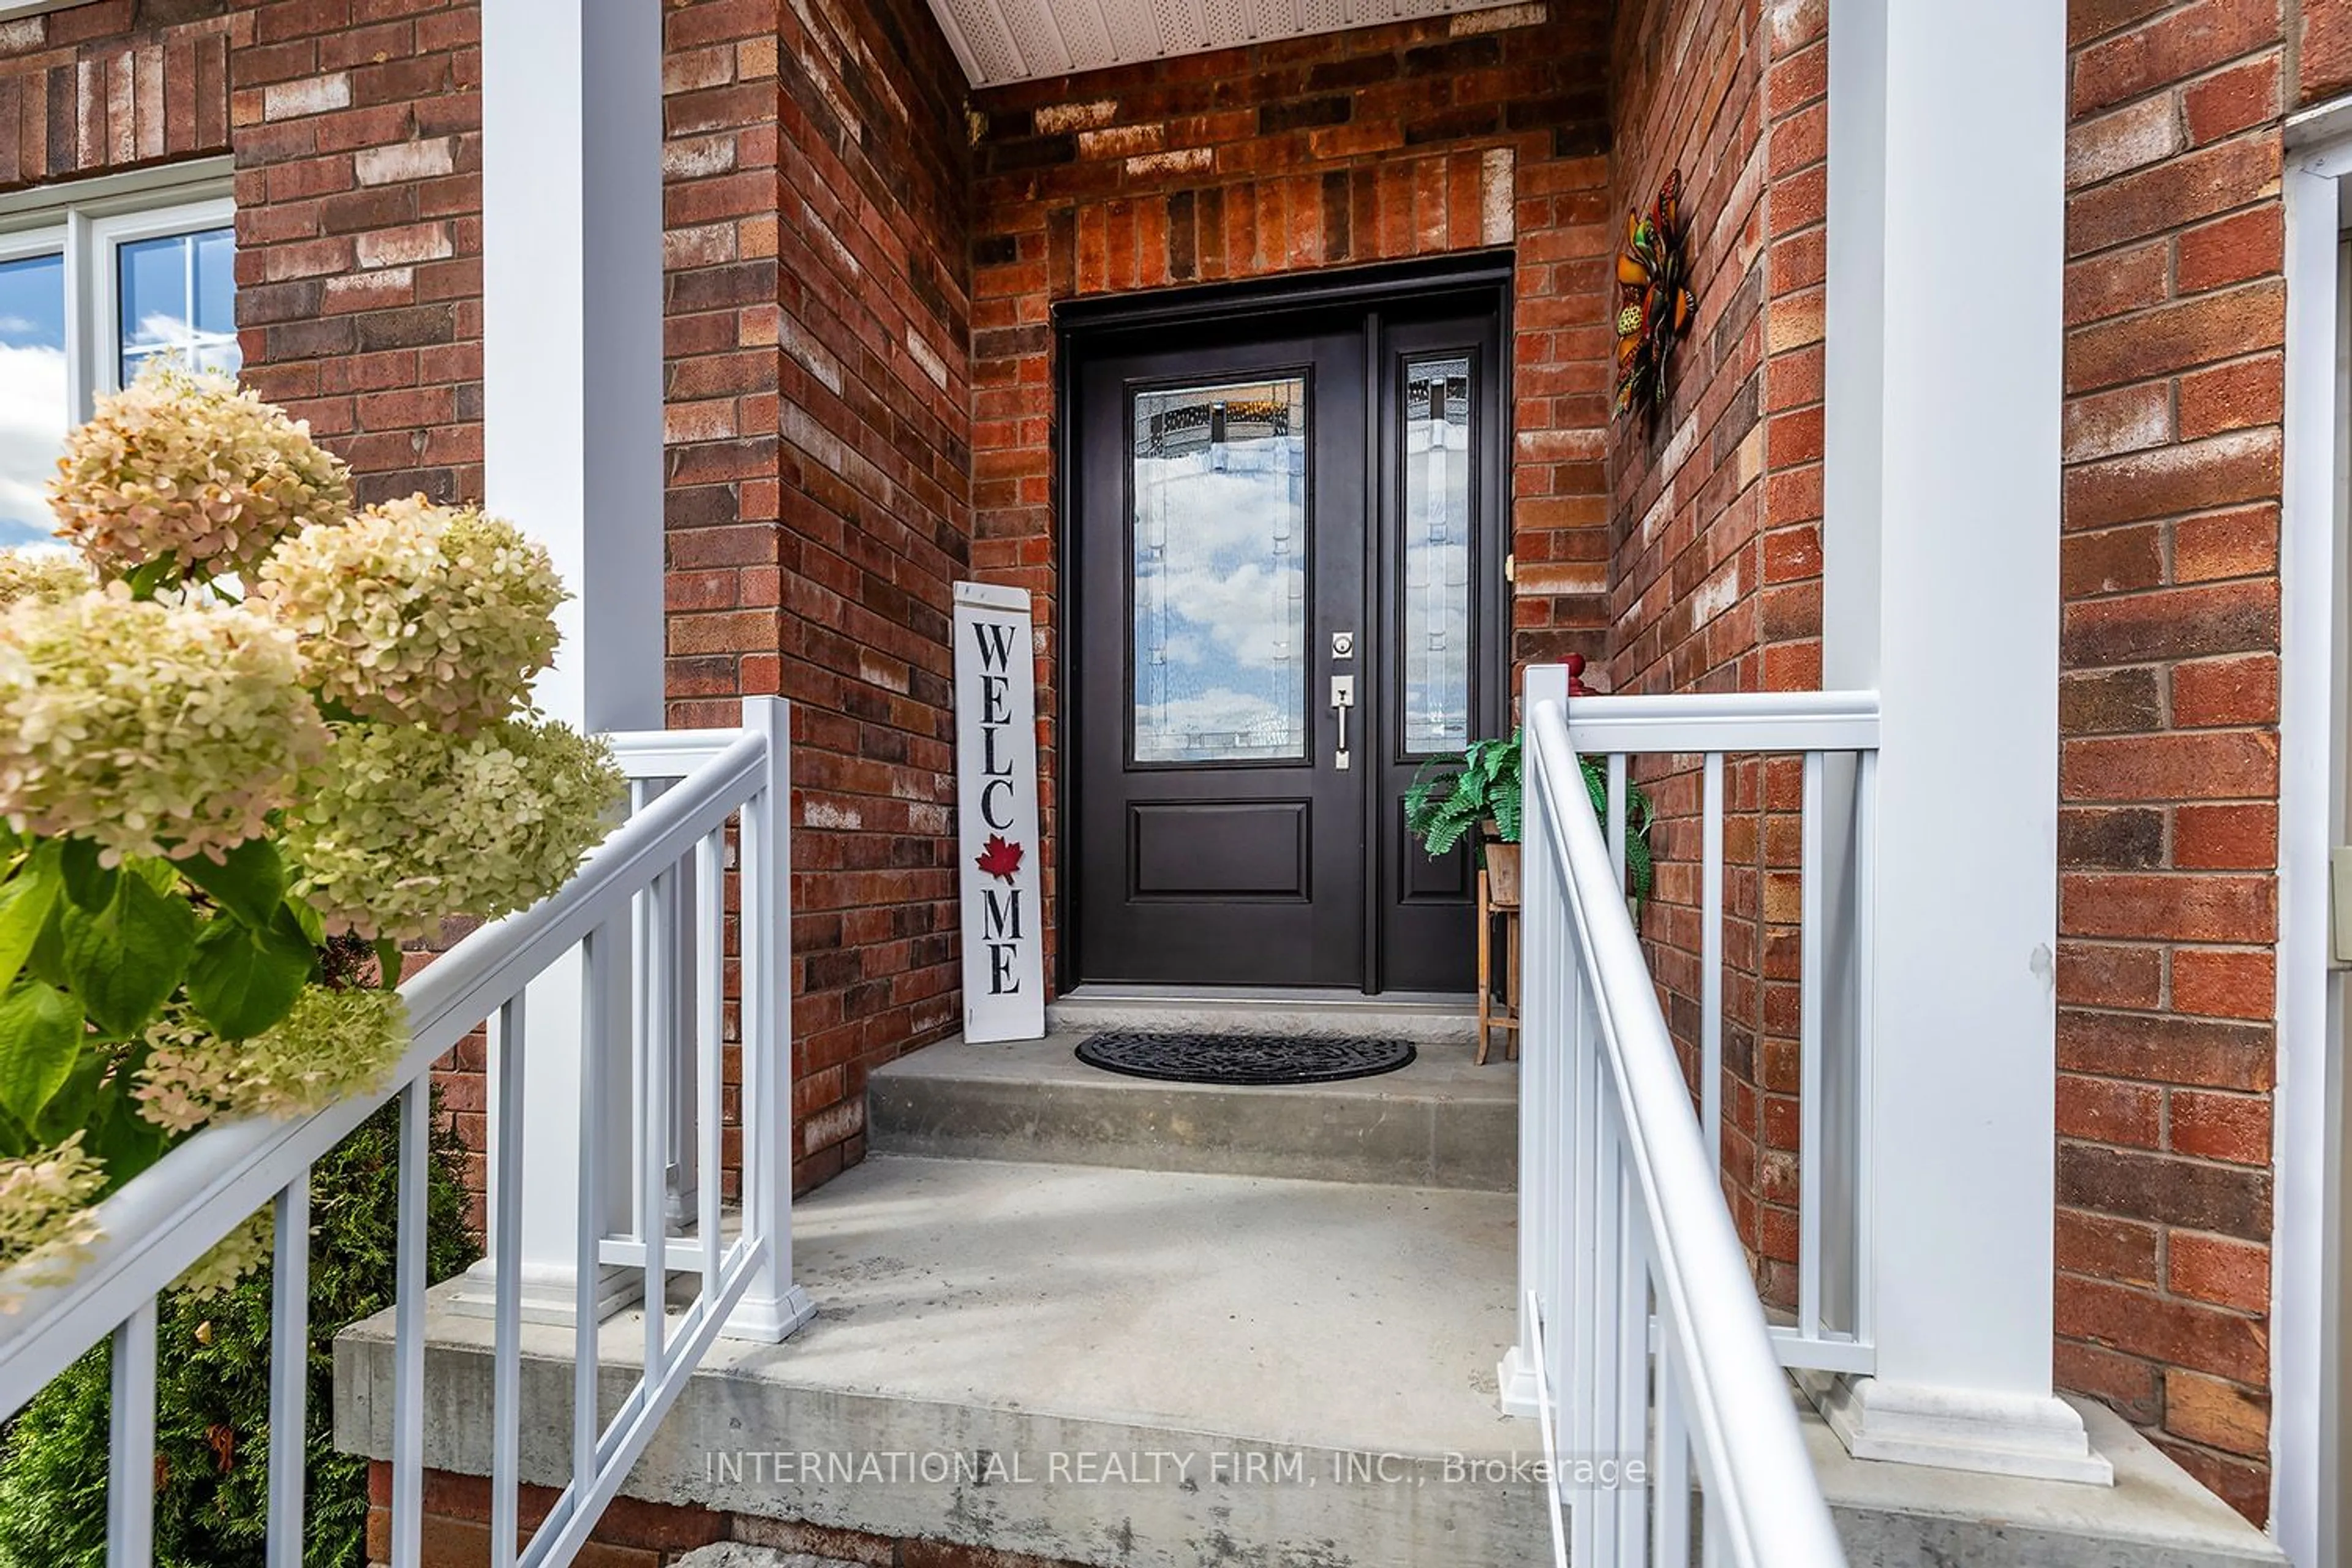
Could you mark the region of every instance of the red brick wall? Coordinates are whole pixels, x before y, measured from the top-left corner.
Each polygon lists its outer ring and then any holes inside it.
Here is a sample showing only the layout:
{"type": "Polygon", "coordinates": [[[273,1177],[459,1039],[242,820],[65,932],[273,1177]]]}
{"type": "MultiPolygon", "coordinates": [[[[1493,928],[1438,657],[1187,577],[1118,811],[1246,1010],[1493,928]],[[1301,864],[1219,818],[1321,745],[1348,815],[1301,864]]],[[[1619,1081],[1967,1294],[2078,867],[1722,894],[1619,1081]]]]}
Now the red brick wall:
{"type": "MultiPolygon", "coordinates": [[[[1759,0],[1654,0],[1621,9],[1615,35],[1615,212],[1647,208],[1672,171],[1682,171],[1696,317],[1676,353],[1665,405],[1653,419],[1627,415],[1609,427],[1612,558],[1609,655],[1599,684],[1614,690],[1809,689],[1820,683],[1820,530],[1826,123],[1826,7],[1818,1],[1766,5],[1759,0]]],[[[1797,1240],[1795,1145],[1798,1025],[1794,763],[1728,759],[1725,856],[1723,1156],[1727,1193],[1768,1300],[1794,1303],[1797,1240]]],[[[1668,1021],[1696,1076],[1701,975],[1700,776],[1655,767],[1637,774],[1657,808],[1658,888],[1642,922],[1668,1021]]]]}
{"type": "Polygon", "coordinates": [[[2287,30],[2269,0],[2175,4],[2075,0],[2072,6],[2063,632],[2057,1376],[2062,1385],[2103,1396],[2252,1519],[2267,1511],[2272,1089],[2273,1077],[2283,288],[2280,128],[2287,30]]]}
{"type": "Polygon", "coordinates": [[[239,209],[239,317],[251,384],[298,411],[361,471],[369,499],[421,489],[441,500],[478,492],[478,56],[471,8],[425,3],[372,26],[337,23],[315,6],[107,1],[0,26],[0,187],[39,184],[234,152],[239,209]]]}
{"type": "MultiPolygon", "coordinates": [[[[955,998],[948,799],[947,587],[968,553],[967,157],[960,75],[919,1],[684,0],[667,8],[670,665],[673,723],[731,723],[734,694],[783,692],[798,701],[795,926],[801,1182],[820,1181],[861,1154],[865,1068],[951,1026],[955,998]]],[[[0,26],[0,189],[202,155],[235,155],[240,318],[248,383],[293,409],[360,471],[362,494],[476,498],[481,493],[479,39],[473,0],[234,5],[200,0],[108,0],[0,26]]],[[[480,1064],[461,1048],[446,1092],[469,1143],[482,1143],[480,1064]]]]}
{"type": "Polygon", "coordinates": [[[952,581],[967,573],[970,548],[969,176],[961,71],[919,0],[704,0],[669,13],[669,680],[674,724],[729,723],[737,695],[782,692],[796,701],[794,909],[799,1184],[814,1184],[863,1156],[866,1072],[951,1028],[958,1019],[949,624],[952,581]]]}
{"type": "Polygon", "coordinates": [[[130,35],[133,8],[128,0],[0,24],[0,187],[101,174],[139,164],[227,151],[229,136],[227,79],[229,49],[251,42],[253,19],[225,5],[183,5],[203,18],[185,27],[150,26],[130,35]]]}
{"type": "Polygon", "coordinates": [[[1653,0],[1620,11],[1615,55],[1617,156],[1612,204],[1619,213],[1647,207],[1672,170],[1683,171],[1697,315],[1678,353],[1666,407],[1652,421],[1628,416],[1610,426],[1614,544],[1608,674],[1617,689],[1805,689],[1819,685],[1819,479],[1826,179],[1826,5],[1764,5],[1761,0],[1653,0]]]}
{"type": "Polygon", "coordinates": [[[2290,0],[2296,16],[2287,33],[2294,53],[2298,100],[2301,104],[2315,103],[2352,89],[2352,8],[2336,0],[2290,0]]]}
{"type": "MultiPolygon", "coordinates": [[[[665,1568],[699,1547],[728,1540],[772,1549],[801,1562],[826,1561],[879,1568],[1076,1568],[1035,1557],[933,1539],[885,1537],[751,1515],[720,1513],[695,1506],[655,1503],[625,1497],[616,1499],[603,1514],[577,1561],[586,1568],[665,1568]]],[[[423,1568],[482,1568],[489,1560],[490,1486],[488,1479],[428,1470],[424,1480],[420,1561],[423,1568]]],[[[370,1563],[387,1563],[391,1547],[390,1468],[380,1461],[369,1465],[371,1503],[367,1540],[370,1563]]],[[[525,1487],[520,1489],[520,1521],[526,1542],[557,1498],[551,1489],[525,1487]]]]}
{"type": "Polygon", "coordinates": [[[1607,580],[1607,507],[1599,435],[1607,410],[1606,11],[1598,0],[1541,0],[1507,8],[1294,40],[992,89],[978,96],[972,325],[974,568],[983,577],[1031,588],[1038,608],[1040,741],[1051,839],[1059,605],[1052,493],[1055,468],[1051,308],[1063,300],[1509,246],[1517,256],[1512,533],[1518,571],[1514,658],[1522,661],[1601,651],[1607,580]]]}

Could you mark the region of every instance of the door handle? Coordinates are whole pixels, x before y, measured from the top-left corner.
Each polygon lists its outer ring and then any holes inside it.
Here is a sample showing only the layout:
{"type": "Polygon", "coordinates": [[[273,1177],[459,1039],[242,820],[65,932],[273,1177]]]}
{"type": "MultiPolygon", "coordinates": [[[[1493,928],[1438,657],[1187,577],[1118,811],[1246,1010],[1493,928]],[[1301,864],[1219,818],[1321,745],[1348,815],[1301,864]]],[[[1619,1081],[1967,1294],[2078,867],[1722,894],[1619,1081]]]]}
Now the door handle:
{"type": "Polygon", "coordinates": [[[1351,766],[1348,740],[1348,714],[1356,703],[1355,678],[1351,675],[1330,677],[1330,704],[1336,715],[1338,726],[1338,746],[1334,766],[1339,771],[1347,771],[1351,766]]]}

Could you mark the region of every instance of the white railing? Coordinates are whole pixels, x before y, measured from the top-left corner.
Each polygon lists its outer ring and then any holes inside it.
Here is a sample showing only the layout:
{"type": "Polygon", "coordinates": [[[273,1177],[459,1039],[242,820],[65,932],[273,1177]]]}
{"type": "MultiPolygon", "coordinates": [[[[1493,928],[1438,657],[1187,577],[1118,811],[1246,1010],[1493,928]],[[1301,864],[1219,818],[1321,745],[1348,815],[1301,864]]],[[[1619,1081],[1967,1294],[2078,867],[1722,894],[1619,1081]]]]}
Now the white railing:
{"type": "MultiPolygon", "coordinates": [[[[1565,703],[1570,741],[1580,757],[1604,760],[1610,798],[1608,840],[1622,867],[1629,766],[1638,757],[1664,763],[1669,772],[1697,772],[1699,784],[1697,1085],[1703,1143],[1719,1173],[1723,1152],[1727,816],[1740,813],[1769,858],[1780,851],[1772,823],[1796,816],[1795,919],[1798,1006],[1796,1068],[1797,1255],[1793,1312],[1776,1313],[1771,1333],[1781,1364],[1795,1370],[1854,1375],[1874,1372],[1875,1274],[1871,1255],[1873,1008],[1868,982],[1875,907],[1877,697],[1868,691],[1580,697],[1565,703]],[[1728,758],[1754,764],[1740,800],[1727,800],[1728,758]]],[[[1757,1057],[1752,1080],[1759,1095],[1785,1096],[1764,1062],[1766,1020],[1748,1015],[1757,1057]]],[[[1760,940],[1743,958],[1749,984],[1786,984],[1760,940]]],[[[1786,925],[1790,911],[1759,887],[1745,920],[1786,925]]],[[[1744,870],[1760,883],[1786,883],[1791,868],[1747,859],[1744,870]]],[[[1754,1128],[1760,1203],[1764,1137],[1754,1128]]]]}
{"type": "MultiPolygon", "coordinates": [[[[1783,1363],[1808,1364],[1813,1345],[1843,1341],[1824,1357],[1866,1353],[1867,1341],[1828,1333],[1819,1301],[1818,1239],[1803,1335],[1772,1333],[1719,1185],[1717,1154],[1725,752],[1803,752],[1807,889],[1826,886],[1829,754],[1875,746],[1865,698],[1578,700],[1563,708],[1565,680],[1539,670],[1528,681],[1522,952],[1521,1340],[1506,1369],[1507,1396],[1535,1408],[1552,1468],[1556,1561],[1564,1566],[1737,1563],[1743,1568],[1827,1568],[1844,1560],[1803,1442],[1783,1363]],[[1629,754],[1653,751],[1695,755],[1703,774],[1704,1112],[1698,1117],[1626,903],[1624,831],[1629,754]],[[1607,821],[1595,817],[1579,753],[1608,755],[1607,821]]],[[[1832,942],[1810,923],[1805,934],[1806,979],[1818,982],[1832,942]]],[[[1818,1047],[1825,985],[1806,991],[1808,1039],[1818,1047]]],[[[1866,828],[1871,781],[1866,761],[1853,783],[1857,825],[1866,828]]],[[[1845,885],[1867,885],[1866,831],[1860,858],[1845,885]]],[[[1822,1083],[1814,1078],[1807,1100],[1820,1114],[1822,1083]]]]}
{"type": "Polygon", "coordinates": [[[490,1239],[495,1283],[492,1562],[543,1568],[570,1563],[716,1337],[775,1338],[805,1317],[805,1298],[791,1284],[789,959],[789,713],[779,699],[747,700],[741,730],[612,736],[633,786],[633,810],[562,889],[530,909],[478,931],[403,985],[414,1037],[387,1089],[293,1122],[247,1121],[204,1130],[108,1199],[100,1215],[105,1236],[70,1284],[29,1292],[19,1312],[0,1318],[0,1420],[14,1413],[89,1347],[112,1336],[109,1568],[136,1568],[152,1561],[157,1295],[263,1204],[277,1205],[270,1409],[268,1465],[268,1559],[272,1568],[301,1568],[308,1363],[307,1221],[310,1166],[394,1097],[400,1100],[391,1565],[414,1568],[422,1552],[429,1083],[434,1064],[478,1027],[489,1024],[493,1106],[490,1239]],[[551,1045],[597,1064],[627,1056],[635,1103],[628,1160],[633,1214],[623,1235],[604,1214],[608,1073],[582,1071],[571,1481],[527,1544],[519,1549],[520,1310],[528,1056],[551,1045]],[[729,824],[737,824],[743,1199],[739,1226],[723,1230],[719,1196],[729,824]],[[644,1268],[646,1333],[645,1372],[608,1422],[598,1423],[597,1309],[604,1266],[623,1259],[644,1268]],[[526,1035],[526,989],[542,976],[580,994],[551,999],[580,1029],[526,1035]],[[683,1232],[668,1173],[684,1141],[699,1172],[683,1232]],[[699,1276],[685,1304],[664,1290],[667,1274],[699,1276]],[[672,1078],[692,1095],[692,1117],[672,1115],[672,1078]],[[645,1247],[646,1215],[661,1215],[662,1247],[645,1247]]]}

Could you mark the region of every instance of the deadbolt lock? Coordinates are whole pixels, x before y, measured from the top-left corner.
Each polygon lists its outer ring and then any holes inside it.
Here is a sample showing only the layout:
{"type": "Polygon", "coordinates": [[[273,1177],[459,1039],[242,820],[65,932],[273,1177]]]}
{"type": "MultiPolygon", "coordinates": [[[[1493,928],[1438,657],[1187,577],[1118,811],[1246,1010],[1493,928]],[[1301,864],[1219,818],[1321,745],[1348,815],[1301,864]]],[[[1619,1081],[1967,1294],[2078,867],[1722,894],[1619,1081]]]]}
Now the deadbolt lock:
{"type": "Polygon", "coordinates": [[[1336,631],[1331,634],[1331,657],[1335,659],[1349,659],[1354,658],[1354,647],[1355,634],[1350,631],[1336,631]]]}

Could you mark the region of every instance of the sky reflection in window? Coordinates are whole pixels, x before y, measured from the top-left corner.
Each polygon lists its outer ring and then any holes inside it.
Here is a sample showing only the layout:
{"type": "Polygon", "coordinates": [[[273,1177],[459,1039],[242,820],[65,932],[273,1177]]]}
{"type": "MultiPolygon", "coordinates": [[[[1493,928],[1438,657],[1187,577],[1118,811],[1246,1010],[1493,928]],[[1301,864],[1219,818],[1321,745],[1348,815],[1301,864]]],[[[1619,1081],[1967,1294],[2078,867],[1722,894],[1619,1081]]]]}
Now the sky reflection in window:
{"type": "Polygon", "coordinates": [[[1303,379],[1141,394],[1136,397],[1131,447],[1134,755],[1140,763],[1288,759],[1305,756],[1307,411],[1303,379]]]}
{"type": "Polygon", "coordinates": [[[121,381],[127,385],[152,356],[173,355],[197,369],[234,374],[242,367],[234,319],[233,230],[226,226],[196,233],[125,243],[118,250],[121,381]]]}
{"type": "Polygon", "coordinates": [[[68,422],[63,257],[52,254],[0,262],[0,548],[48,541],[53,528],[45,495],[68,422]]]}
{"type": "Polygon", "coordinates": [[[1408,755],[1444,753],[1460,750],[1468,742],[1471,635],[1471,514],[1468,359],[1457,356],[1414,363],[1408,368],[1404,437],[1404,739],[1408,755]]]}

